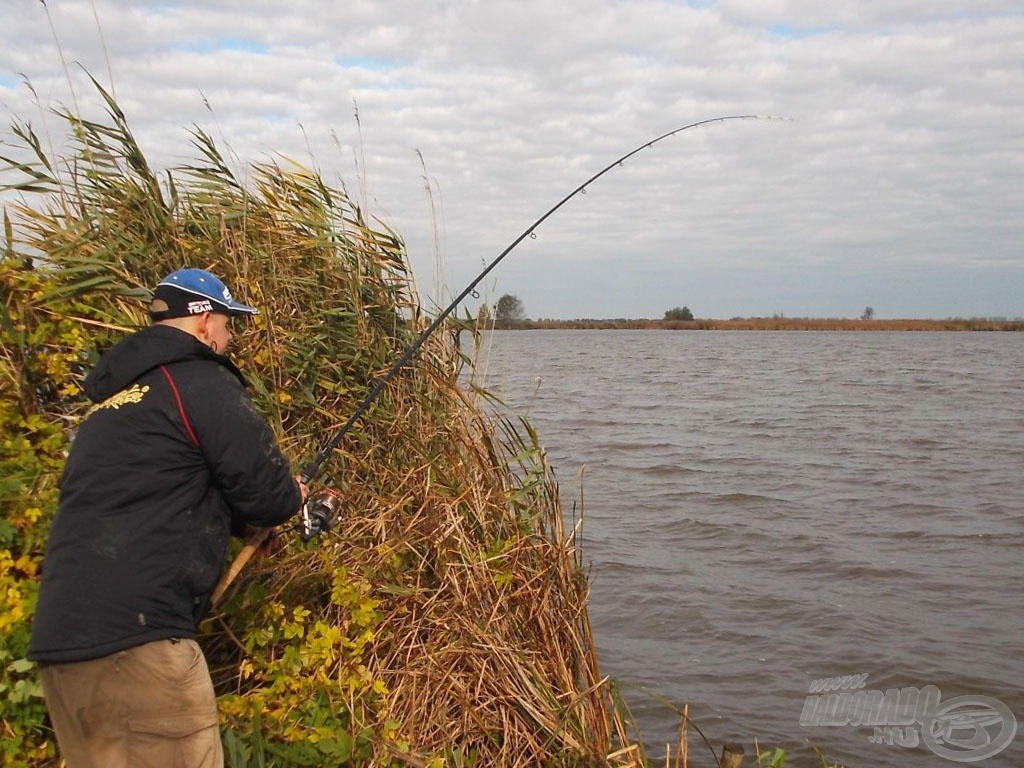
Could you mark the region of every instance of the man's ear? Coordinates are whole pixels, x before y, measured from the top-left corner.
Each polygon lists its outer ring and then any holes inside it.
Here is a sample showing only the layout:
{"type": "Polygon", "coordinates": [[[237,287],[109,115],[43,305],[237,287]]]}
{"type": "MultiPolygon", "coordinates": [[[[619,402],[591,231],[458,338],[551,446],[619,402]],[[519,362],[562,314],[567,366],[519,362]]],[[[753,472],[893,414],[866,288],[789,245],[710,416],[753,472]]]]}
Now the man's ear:
{"type": "Polygon", "coordinates": [[[199,338],[205,343],[210,339],[210,318],[212,313],[208,312],[205,312],[198,316],[199,320],[196,326],[199,338]]]}

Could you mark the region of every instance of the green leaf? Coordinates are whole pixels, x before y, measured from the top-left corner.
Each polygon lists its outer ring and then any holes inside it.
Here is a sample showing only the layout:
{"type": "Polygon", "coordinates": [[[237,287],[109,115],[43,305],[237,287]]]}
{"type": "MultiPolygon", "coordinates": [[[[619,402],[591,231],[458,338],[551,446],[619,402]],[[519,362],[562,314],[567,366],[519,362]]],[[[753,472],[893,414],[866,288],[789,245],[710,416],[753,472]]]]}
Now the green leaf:
{"type": "Polygon", "coordinates": [[[17,674],[23,674],[35,669],[35,663],[26,659],[16,659],[7,666],[8,670],[17,674]]]}

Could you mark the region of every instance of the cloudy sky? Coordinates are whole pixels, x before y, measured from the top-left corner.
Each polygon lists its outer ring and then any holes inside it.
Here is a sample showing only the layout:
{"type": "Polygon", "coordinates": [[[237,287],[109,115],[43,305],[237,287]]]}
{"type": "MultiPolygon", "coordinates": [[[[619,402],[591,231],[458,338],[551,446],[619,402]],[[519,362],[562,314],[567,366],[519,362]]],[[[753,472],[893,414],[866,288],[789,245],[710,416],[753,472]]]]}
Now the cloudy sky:
{"type": "Polygon", "coordinates": [[[5,0],[0,35],[0,104],[6,119],[44,120],[26,79],[44,108],[76,99],[85,114],[99,106],[78,65],[112,87],[152,162],[167,167],[190,159],[188,128],[197,123],[229,146],[240,167],[278,153],[315,165],[403,236],[425,302],[456,294],[536,219],[595,172],[636,147],[688,123],[729,115],[773,115],[787,120],[731,120],[690,129],[640,152],[568,203],[511,253],[479,288],[484,300],[514,293],[532,318],[654,317],[683,304],[700,316],[858,316],[870,305],[877,317],[1024,316],[1024,8],[1019,0],[515,0],[160,0],[5,0]]]}

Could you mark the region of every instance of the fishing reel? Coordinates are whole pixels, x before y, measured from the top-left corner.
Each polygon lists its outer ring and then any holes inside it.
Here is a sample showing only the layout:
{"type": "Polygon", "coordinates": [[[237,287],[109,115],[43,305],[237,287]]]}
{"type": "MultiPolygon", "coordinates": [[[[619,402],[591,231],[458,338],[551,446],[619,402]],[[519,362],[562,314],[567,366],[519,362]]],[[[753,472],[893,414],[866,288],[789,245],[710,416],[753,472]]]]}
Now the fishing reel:
{"type": "Polygon", "coordinates": [[[340,517],[342,502],[341,496],[336,490],[329,488],[323,488],[309,495],[301,510],[300,517],[300,537],[304,542],[308,542],[323,532],[332,530],[340,517]]]}

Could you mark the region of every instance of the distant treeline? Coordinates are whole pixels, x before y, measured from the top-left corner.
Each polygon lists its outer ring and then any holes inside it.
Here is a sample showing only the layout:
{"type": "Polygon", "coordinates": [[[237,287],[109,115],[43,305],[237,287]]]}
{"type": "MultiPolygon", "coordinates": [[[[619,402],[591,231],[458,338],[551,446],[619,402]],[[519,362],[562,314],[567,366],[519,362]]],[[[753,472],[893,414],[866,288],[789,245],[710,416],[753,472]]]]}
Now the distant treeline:
{"type": "Polygon", "coordinates": [[[557,329],[686,330],[854,331],[1024,331],[1024,320],[1010,320],[981,318],[919,319],[871,319],[759,317],[753,318],[674,320],[642,319],[591,319],[557,320],[552,319],[522,320],[508,325],[509,330],[557,329]]]}

